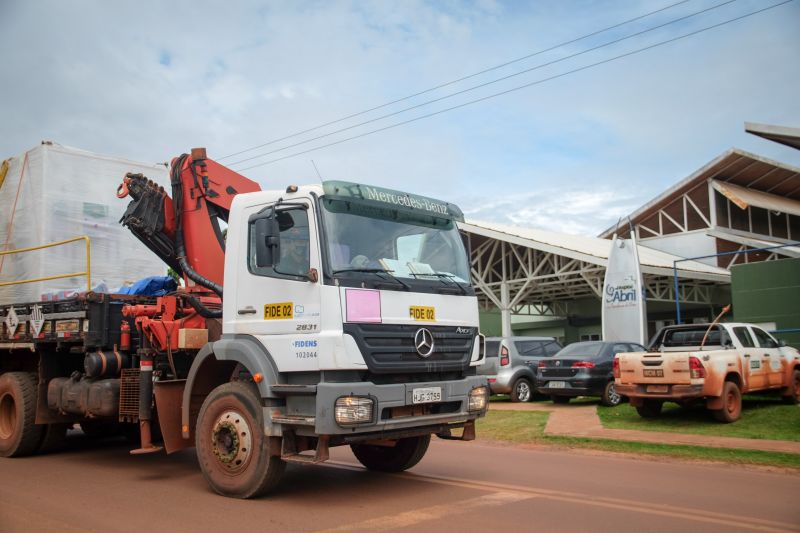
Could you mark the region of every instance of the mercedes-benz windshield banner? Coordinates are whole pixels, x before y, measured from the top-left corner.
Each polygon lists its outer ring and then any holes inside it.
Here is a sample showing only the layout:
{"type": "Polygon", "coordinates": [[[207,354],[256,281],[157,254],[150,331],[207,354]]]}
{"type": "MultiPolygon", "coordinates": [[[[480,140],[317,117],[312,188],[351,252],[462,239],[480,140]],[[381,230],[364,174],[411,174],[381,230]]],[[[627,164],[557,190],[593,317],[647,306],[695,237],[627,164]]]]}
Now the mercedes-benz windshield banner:
{"type": "Polygon", "coordinates": [[[642,277],[635,238],[632,233],[632,239],[618,239],[615,233],[612,241],[603,288],[602,303],[602,325],[603,341],[625,341],[645,344],[647,339],[646,307],[642,277]]]}

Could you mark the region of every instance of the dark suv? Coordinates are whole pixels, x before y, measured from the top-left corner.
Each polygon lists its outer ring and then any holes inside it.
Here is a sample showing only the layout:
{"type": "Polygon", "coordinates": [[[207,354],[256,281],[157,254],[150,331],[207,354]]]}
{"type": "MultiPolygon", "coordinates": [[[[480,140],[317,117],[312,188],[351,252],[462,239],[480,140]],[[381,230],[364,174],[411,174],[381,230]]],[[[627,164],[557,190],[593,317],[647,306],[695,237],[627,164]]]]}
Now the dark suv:
{"type": "Polygon", "coordinates": [[[616,392],[613,373],[613,361],[616,354],[620,353],[645,351],[644,347],[636,343],[628,342],[615,342],[589,341],[573,343],[564,348],[551,358],[540,360],[538,364],[537,381],[537,391],[542,394],[549,395],[554,403],[568,403],[572,397],[583,396],[600,396],[603,404],[609,406],[619,405],[623,398],[616,392]]]}

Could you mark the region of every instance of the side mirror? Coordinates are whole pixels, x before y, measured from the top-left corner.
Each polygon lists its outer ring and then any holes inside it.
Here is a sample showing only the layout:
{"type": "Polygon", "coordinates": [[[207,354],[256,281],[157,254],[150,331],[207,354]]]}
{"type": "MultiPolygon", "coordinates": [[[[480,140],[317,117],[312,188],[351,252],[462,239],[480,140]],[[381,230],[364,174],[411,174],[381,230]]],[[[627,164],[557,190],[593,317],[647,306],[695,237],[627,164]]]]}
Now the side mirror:
{"type": "Polygon", "coordinates": [[[778,343],[778,347],[785,347],[787,346],[786,342],[782,339],[780,339],[776,342],[778,343]]]}
{"type": "Polygon", "coordinates": [[[255,235],[256,257],[256,267],[268,267],[273,266],[278,263],[280,256],[280,231],[278,222],[273,213],[271,216],[257,219],[254,226],[255,235]]]}

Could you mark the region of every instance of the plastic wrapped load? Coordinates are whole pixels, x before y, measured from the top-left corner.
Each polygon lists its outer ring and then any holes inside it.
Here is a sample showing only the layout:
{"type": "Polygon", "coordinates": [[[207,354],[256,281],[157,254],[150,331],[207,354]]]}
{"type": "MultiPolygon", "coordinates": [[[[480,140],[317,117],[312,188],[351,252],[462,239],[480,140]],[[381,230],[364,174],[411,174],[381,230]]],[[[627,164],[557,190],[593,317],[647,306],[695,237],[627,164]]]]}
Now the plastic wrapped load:
{"type": "MultiPolygon", "coordinates": [[[[146,164],[44,142],[20,156],[9,159],[4,179],[0,180],[0,250],[18,250],[66,240],[84,235],[90,238],[91,286],[93,290],[114,292],[118,288],[148,276],[163,276],[167,269],[165,264],[118,222],[131,198],[117,199],[116,190],[127,172],[142,173],[161,185],[169,185],[168,170],[164,165],[146,164]]],[[[86,271],[86,243],[81,240],[64,245],[0,256],[0,283],[46,277],[86,271]]],[[[65,295],[88,290],[86,275],[66,278],[0,287],[0,303],[18,303],[60,298],[65,295]]]]}

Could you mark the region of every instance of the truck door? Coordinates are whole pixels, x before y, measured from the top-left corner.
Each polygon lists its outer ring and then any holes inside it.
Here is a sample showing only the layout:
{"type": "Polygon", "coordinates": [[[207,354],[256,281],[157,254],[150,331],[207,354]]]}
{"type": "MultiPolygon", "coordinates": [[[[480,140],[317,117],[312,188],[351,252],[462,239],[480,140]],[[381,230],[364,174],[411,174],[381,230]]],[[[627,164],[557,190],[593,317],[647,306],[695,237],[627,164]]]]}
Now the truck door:
{"type": "Polygon", "coordinates": [[[767,382],[767,376],[763,367],[762,355],[762,351],[757,347],[753,337],[748,327],[742,326],[732,328],[734,334],[743,347],[743,358],[742,367],[744,382],[744,391],[759,389],[765,387],[767,382]]]}
{"type": "Polygon", "coordinates": [[[762,362],[766,375],[766,382],[765,386],[774,387],[780,387],[783,383],[783,365],[786,363],[781,360],[781,352],[778,342],[764,330],[758,327],[751,327],[753,333],[762,353],[762,362]]]}
{"type": "MultiPolygon", "coordinates": [[[[320,248],[315,213],[309,200],[293,199],[291,203],[277,209],[280,249],[277,263],[267,267],[257,265],[255,249],[255,222],[247,222],[248,229],[241,238],[240,249],[247,253],[238,263],[237,272],[235,315],[225,319],[234,321],[232,330],[237,333],[254,335],[265,345],[281,371],[315,369],[318,365],[317,352],[320,328],[321,281],[309,281],[308,273],[315,268],[319,279],[321,271],[320,248]]],[[[260,205],[245,209],[244,221],[268,206],[260,205]]]]}

